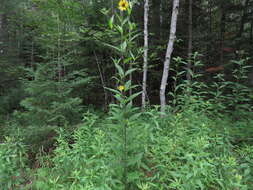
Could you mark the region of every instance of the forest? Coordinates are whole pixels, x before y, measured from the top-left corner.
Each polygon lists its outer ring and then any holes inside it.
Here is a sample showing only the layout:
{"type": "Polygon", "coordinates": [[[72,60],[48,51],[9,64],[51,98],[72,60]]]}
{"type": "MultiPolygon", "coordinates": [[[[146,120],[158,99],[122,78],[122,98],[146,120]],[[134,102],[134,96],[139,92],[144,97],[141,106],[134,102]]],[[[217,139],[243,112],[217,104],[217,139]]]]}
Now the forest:
{"type": "Polygon", "coordinates": [[[253,190],[253,0],[0,0],[0,190],[253,190]]]}

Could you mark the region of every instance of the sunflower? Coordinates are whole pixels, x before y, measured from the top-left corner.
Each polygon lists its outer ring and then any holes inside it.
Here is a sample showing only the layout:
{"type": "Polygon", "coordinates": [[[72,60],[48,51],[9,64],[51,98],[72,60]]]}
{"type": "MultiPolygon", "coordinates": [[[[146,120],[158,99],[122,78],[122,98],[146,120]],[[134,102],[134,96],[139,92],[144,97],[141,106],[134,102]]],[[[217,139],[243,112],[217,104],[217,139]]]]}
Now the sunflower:
{"type": "Polygon", "coordinates": [[[125,87],[123,85],[119,85],[121,86],[118,86],[118,90],[122,91],[120,92],[124,91],[125,87]]]}
{"type": "Polygon", "coordinates": [[[124,11],[128,9],[129,5],[128,1],[126,0],[120,0],[119,5],[119,9],[122,11],[124,11]]]}

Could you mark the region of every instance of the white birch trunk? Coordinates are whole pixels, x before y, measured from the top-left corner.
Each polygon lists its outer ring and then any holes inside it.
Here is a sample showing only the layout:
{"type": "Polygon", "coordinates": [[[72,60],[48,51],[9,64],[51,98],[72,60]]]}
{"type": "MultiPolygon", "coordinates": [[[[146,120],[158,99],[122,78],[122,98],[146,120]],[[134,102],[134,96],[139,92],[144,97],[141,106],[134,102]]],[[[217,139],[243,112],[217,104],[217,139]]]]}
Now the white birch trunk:
{"type": "Polygon", "coordinates": [[[143,75],[142,92],[142,109],[144,110],[146,106],[147,87],[147,81],[148,59],[148,18],[149,4],[149,0],[145,0],[144,11],[144,58],[143,71],[143,75]]]}
{"type": "Polygon", "coordinates": [[[171,20],[170,33],[169,41],[167,46],[166,55],[164,63],[163,73],[161,82],[160,91],[160,98],[161,110],[161,114],[164,115],[166,106],[166,89],[169,72],[169,68],[171,59],[171,55],[173,51],[174,42],[176,38],[176,32],[177,20],[179,9],[179,0],[173,0],[173,8],[171,20]]]}

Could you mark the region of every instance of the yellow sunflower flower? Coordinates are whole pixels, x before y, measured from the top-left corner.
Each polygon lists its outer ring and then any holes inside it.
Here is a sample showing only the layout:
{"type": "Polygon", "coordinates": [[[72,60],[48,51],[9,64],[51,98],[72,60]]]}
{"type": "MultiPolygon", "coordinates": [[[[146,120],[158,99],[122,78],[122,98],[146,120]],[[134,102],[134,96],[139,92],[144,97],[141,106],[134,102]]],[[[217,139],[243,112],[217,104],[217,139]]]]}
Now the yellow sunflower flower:
{"type": "Polygon", "coordinates": [[[122,91],[120,92],[124,91],[125,87],[123,85],[119,85],[121,86],[118,86],[118,90],[122,91]]]}
{"type": "Polygon", "coordinates": [[[126,0],[120,0],[119,5],[119,9],[122,11],[126,11],[128,9],[129,5],[128,1],[126,0]]]}

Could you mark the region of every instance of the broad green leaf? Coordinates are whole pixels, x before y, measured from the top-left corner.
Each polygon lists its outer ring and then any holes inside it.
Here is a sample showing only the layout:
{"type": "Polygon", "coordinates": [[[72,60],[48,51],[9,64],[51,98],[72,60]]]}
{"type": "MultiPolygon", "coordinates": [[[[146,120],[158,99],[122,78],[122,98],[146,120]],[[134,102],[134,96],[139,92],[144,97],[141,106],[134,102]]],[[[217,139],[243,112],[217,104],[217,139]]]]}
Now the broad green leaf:
{"type": "Polygon", "coordinates": [[[115,66],[118,72],[121,77],[124,77],[124,70],[123,69],[119,64],[115,63],[115,66]]]}
{"type": "Polygon", "coordinates": [[[132,68],[134,69],[130,69],[126,71],[125,76],[127,76],[137,70],[136,68],[132,68]]]}
{"type": "Polygon", "coordinates": [[[113,28],[114,16],[114,14],[110,19],[108,24],[111,30],[113,28]]]}

